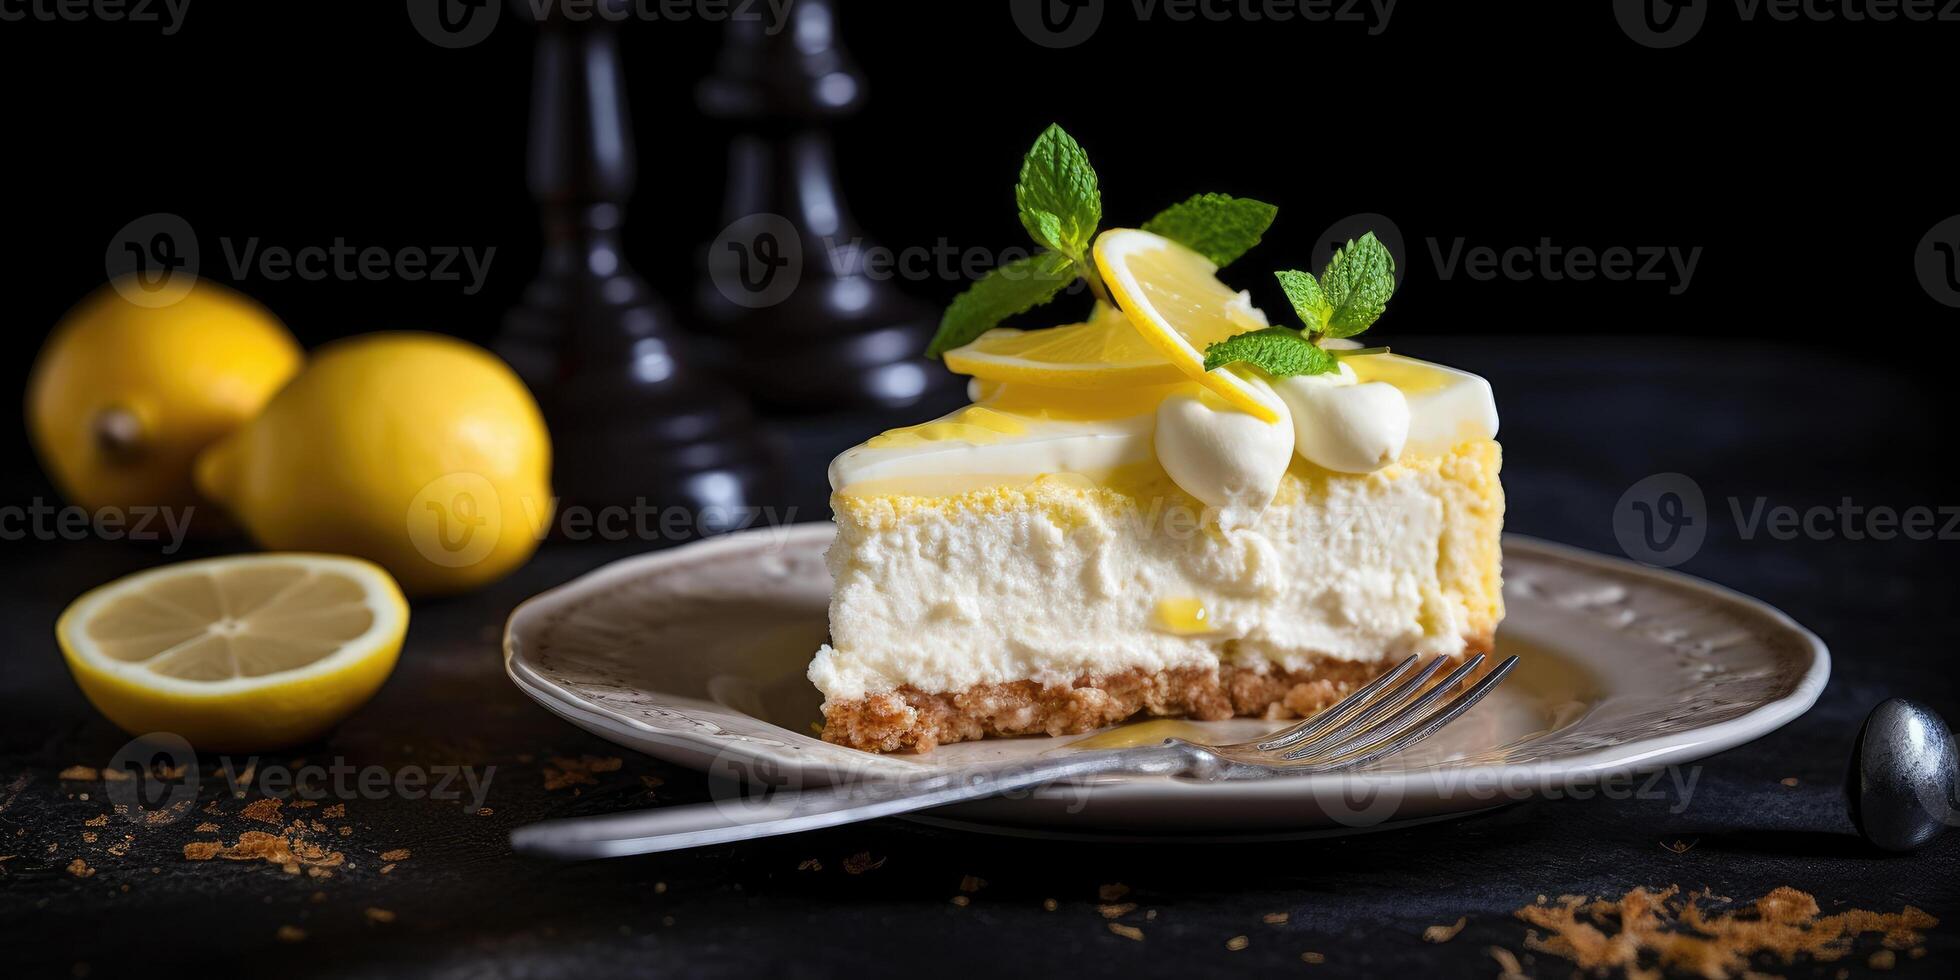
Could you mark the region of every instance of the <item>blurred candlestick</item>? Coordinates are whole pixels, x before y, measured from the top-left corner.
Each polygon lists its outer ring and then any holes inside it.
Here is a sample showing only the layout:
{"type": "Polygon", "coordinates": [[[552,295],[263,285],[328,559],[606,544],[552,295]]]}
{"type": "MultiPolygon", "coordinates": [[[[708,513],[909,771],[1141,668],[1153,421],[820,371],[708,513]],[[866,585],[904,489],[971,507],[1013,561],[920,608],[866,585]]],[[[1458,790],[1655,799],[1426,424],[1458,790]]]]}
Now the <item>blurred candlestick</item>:
{"type": "Polygon", "coordinates": [[[697,309],[727,374],[767,408],[792,411],[860,406],[909,406],[943,390],[956,379],[920,355],[939,317],[936,310],[908,296],[867,264],[868,245],[846,206],[832,151],[829,124],[856,111],[864,99],[864,80],[838,41],[833,0],[799,0],[789,8],[790,24],[770,25],[757,18],[730,18],[716,70],[698,89],[702,111],[732,124],[722,231],[707,250],[705,279],[697,285],[697,309]]]}
{"type": "Polygon", "coordinates": [[[772,465],[745,404],[732,389],[702,374],[685,356],[685,336],[674,328],[671,314],[623,257],[620,229],[635,180],[634,144],[613,20],[600,16],[568,18],[551,6],[538,19],[528,163],[529,186],[542,211],[545,242],[542,270],[507,320],[497,348],[539,396],[555,442],[554,487],[567,504],[595,507],[645,504],[696,508],[746,506],[772,485],[772,465]]]}

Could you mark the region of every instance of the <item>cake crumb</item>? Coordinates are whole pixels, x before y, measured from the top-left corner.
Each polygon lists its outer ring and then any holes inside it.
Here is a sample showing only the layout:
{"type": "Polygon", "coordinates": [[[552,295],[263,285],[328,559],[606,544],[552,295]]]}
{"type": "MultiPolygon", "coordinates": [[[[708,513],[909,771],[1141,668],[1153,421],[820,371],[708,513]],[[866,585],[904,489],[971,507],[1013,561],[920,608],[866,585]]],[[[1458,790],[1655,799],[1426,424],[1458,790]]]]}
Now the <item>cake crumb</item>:
{"type": "Polygon", "coordinates": [[[1277,912],[1273,913],[1268,913],[1262,916],[1262,922],[1269,925],[1278,925],[1287,923],[1290,918],[1290,913],[1284,912],[1277,912]]]}
{"type": "Polygon", "coordinates": [[[1781,785],[1794,788],[1800,785],[1800,780],[1796,777],[1787,777],[1780,780],[1781,785]]]}
{"type": "Polygon", "coordinates": [[[410,850],[405,848],[398,848],[382,852],[378,858],[384,862],[395,863],[407,860],[412,856],[410,850]]]}
{"type": "MultiPolygon", "coordinates": [[[[1503,947],[1491,946],[1486,951],[1500,966],[1499,980],[1530,980],[1523,971],[1521,963],[1515,954],[1503,947]]],[[[1540,896],[1541,902],[1544,897],[1540,896]]]]}
{"type": "Polygon", "coordinates": [[[338,803],[325,807],[321,812],[321,818],[332,819],[344,818],[346,815],[346,807],[344,803],[338,803]]]}
{"type": "Polygon", "coordinates": [[[860,852],[844,859],[843,866],[845,872],[852,875],[858,875],[874,870],[884,865],[886,858],[880,857],[874,859],[869,852],[860,852]]]}
{"type": "Polygon", "coordinates": [[[970,898],[965,894],[953,896],[950,901],[954,905],[958,907],[967,907],[970,903],[970,898]]]}
{"type": "Polygon", "coordinates": [[[1098,906],[1098,912],[1107,919],[1116,919],[1133,911],[1137,908],[1137,904],[1132,902],[1116,903],[1102,904],[1098,906]]]}
{"type": "Polygon", "coordinates": [[[654,892],[657,894],[664,894],[668,889],[667,883],[663,881],[657,881],[654,885],[654,892]]]}
{"type": "Polygon", "coordinates": [[[1867,961],[1867,965],[1873,970],[1890,970],[1895,968],[1897,960],[1895,951],[1888,949],[1880,949],[1872,953],[1867,961]]]}
{"type": "Polygon", "coordinates": [[[252,802],[239,813],[242,818],[279,826],[281,822],[280,812],[284,801],[271,798],[265,798],[252,802]]]}
{"type": "Polygon", "coordinates": [[[1057,900],[1052,898],[1045,898],[1042,902],[1042,906],[1045,911],[1052,912],[1057,910],[1058,906],[1057,900]]]}
{"type": "Polygon", "coordinates": [[[78,878],[88,878],[96,874],[96,869],[92,868],[82,858],[76,857],[65,867],[68,873],[78,878]]]}
{"type": "Polygon", "coordinates": [[[1324,964],[1327,960],[1323,953],[1312,951],[1305,951],[1300,954],[1300,959],[1304,962],[1310,964],[1324,964]]]}
{"type": "Polygon", "coordinates": [[[307,931],[294,925],[281,925],[276,932],[276,937],[279,941],[289,943],[296,943],[304,941],[307,937],[307,931]]]}
{"type": "Polygon", "coordinates": [[[398,866],[392,862],[384,865],[378,870],[381,875],[389,875],[398,866]]]}
{"type": "Polygon", "coordinates": [[[821,861],[816,858],[809,858],[799,863],[797,867],[797,871],[805,871],[820,872],[823,868],[821,861]]]}
{"type": "Polygon", "coordinates": [[[1244,935],[1239,935],[1231,938],[1226,941],[1225,946],[1228,951],[1241,951],[1249,947],[1250,942],[1248,936],[1244,935]]]}
{"type": "Polygon", "coordinates": [[[1114,902],[1119,900],[1130,892],[1130,887],[1122,883],[1112,883],[1099,886],[1098,893],[1100,899],[1104,902],[1114,902]]]}
{"type": "Polygon", "coordinates": [[[85,826],[98,828],[105,826],[109,823],[109,815],[104,813],[83,822],[85,826]]]}
{"type": "Polygon", "coordinates": [[[397,914],[393,911],[377,907],[368,907],[363,910],[367,922],[378,924],[386,924],[396,922],[397,914]]]}
{"type": "Polygon", "coordinates": [[[1426,942],[1437,944],[1445,943],[1455,938],[1467,925],[1467,917],[1461,917],[1452,925],[1432,925],[1426,928],[1422,934],[1422,939],[1426,942]]]}
{"type": "Polygon", "coordinates": [[[1140,928],[1117,922],[1108,922],[1107,929],[1114,934],[1130,940],[1140,941],[1144,939],[1144,934],[1140,928]]]}
{"type": "Polygon", "coordinates": [[[84,831],[81,835],[83,842],[91,844],[96,843],[98,839],[98,835],[94,832],[90,831],[84,831]]]}
{"type": "Polygon", "coordinates": [[[57,776],[59,781],[94,781],[101,778],[99,771],[91,767],[77,764],[69,766],[60,771],[57,776]]]}
{"type": "Polygon", "coordinates": [[[1751,903],[1724,910],[1729,901],[1702,891],[1683,895],[1676,885],[1655,892],[1639,886],[1614,900],[1565,895],[1554,905],[1528,905],[1513,914],[1538,930],[1526,935],[1528,949],[1570,960],[1582,970],[1601,973],[1656,963],[1661,972],[1678,972],[1712,978],[1734,976],[1750,969],[1754,957],[1769,956],[1789,965],[1804,955],[1818,962],[1835,962],[1850,954],[1859,935],[1881,933],[1886,957],[1874,955],[1871,967],[1888,958],[1896,963],[1892,950],[1918,944],[1939,919],[1911,905],[1893,914],[1853,908],[1825,916],[1813,896],[1788,886],[1776,888],[1751,903]]]}
{"type": "Polygon", "coordinates": [[[212,833],[217,832],[221,829],[218,824],[207,821],[199,823],[194,829],[197,833],[212,833]]]}
{"type": "Polygon", "coordinates": [[[970,874],[964,875],[959,885],[960,891],[968,894],[976,893],[987,885],[986,880],[970,874]]]}

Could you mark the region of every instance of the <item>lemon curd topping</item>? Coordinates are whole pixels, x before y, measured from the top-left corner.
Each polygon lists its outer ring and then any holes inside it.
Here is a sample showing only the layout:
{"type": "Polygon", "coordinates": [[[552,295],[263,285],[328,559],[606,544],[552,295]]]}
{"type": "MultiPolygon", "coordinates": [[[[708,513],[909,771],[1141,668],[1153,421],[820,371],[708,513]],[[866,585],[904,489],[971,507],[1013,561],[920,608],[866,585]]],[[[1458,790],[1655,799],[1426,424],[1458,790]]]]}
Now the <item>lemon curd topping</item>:
{"type": "Polygon", "coordinates": [[[938,419],[882,433],[835,458],[829,471],[833,490],[841,493],[947,495],[1065,475],[1095,483],[1147,481],[1168,471],[1184,491],[1227,514],[1254,518],[1272,496],[1274,478],[1295,463],[1343,472],[1372,472],[1411,454],[1429,456],[1447,453],[1462,443],[1496,436],[1497,417],[1488,382],[1469,373],[1391,353],[1343,358],[1340,376],[1320,376],[1311,392],[1299,378],[1270,383],[1248,372],[1246,381],[1287,409],[1276,423],[1260,423],[1194,382],[1095,389],[1076,389],[983,380],[973,386],[976,402],[938,419]],[[1385,412],[1383,396],[1406,403],[1406,412],[1385,412]],[[1295,387],[1312,397],[1295,397],[1295,387]]]}

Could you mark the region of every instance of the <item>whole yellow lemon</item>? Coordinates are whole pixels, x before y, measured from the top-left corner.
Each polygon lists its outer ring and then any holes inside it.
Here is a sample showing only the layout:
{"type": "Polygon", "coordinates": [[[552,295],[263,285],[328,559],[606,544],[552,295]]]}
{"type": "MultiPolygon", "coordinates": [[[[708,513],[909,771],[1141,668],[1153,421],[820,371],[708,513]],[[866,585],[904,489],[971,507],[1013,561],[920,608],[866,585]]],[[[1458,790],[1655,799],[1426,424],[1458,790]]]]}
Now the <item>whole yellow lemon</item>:
{"type": "Polygon", "coordinates": [[[448,594],[479,587],[512,571],[531,555],[551,519],[549,438],[536,401],[510,368],[489,352],[460,340],[428,333],[400,332],[359,336],[323,346],[259,416],[206,451],[197,462],[197,487],[236,517],[262,546],[272,550],[333,552],[367,558],[387,569],[410,595],[448,594]]]}
{"type": "MultiPolygon", "coordinates": [[[[88,509],[150,507],[193,508],[198,501],[193,482],[193,464],[198,453],[257,413],[302,364],[303,351],[280,321],[254,301],[218,283],[196,279],[180,301],[156,308],[130,303],[111,283],[90,294],[59,323],[40,353],[30,375],[26,411],[31,437],[47,473],[70,502],[88,509]]],[[[191,510],[197,524],[208,525],[210,519],[191,510]]]]}

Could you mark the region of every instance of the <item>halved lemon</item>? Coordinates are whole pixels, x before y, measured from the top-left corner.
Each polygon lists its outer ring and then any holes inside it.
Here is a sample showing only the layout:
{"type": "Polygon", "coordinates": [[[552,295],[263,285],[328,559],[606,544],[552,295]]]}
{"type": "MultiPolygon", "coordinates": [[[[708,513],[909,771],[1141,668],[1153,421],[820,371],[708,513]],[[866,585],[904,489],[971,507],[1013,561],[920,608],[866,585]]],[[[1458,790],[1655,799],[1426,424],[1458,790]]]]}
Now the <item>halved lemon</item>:
{"type": "Polygon", "coordinates": [[[291,553],[227,557],[185,562],[135,574],[90,591],[71,604],[56,623],[57,640],[80,687],[98,710],[129,733],[174,732],[202,751],[249,752],[284,747],[316,739],[367,701],[391,673],[406,633],[409,611],[396,582],[376,564],[341,556],[291,553]]]}
{"type": "Polygon", "coordinates": [[[1276,422],[1284,406],[1260,384],[1228,367],[1206,372],[1203,352],[1208,346],[1243,332],[1269,326],[1245,293],[1231,289],[1216,278],[1216,265],[1195,251],[1153,233],[1129,228],[1104,231],[1093,247],[1094,259],[1112,298],[1123,308],[1136,332],[1189,379],[1198,381],[1235,407],[1267,422],[1276,422]]]}
{"type": "Polygon", "coordinates": [[[969,344],[946,352],[943,360],[950,370],[985,380],[1056,388],[1089,389],[1150,386],[1186,381],[1185,373],[1142,337],[1122,311],[1100,303],[1087,322],[1027,331],[1005,328],[991,330],[969,344]]]}

